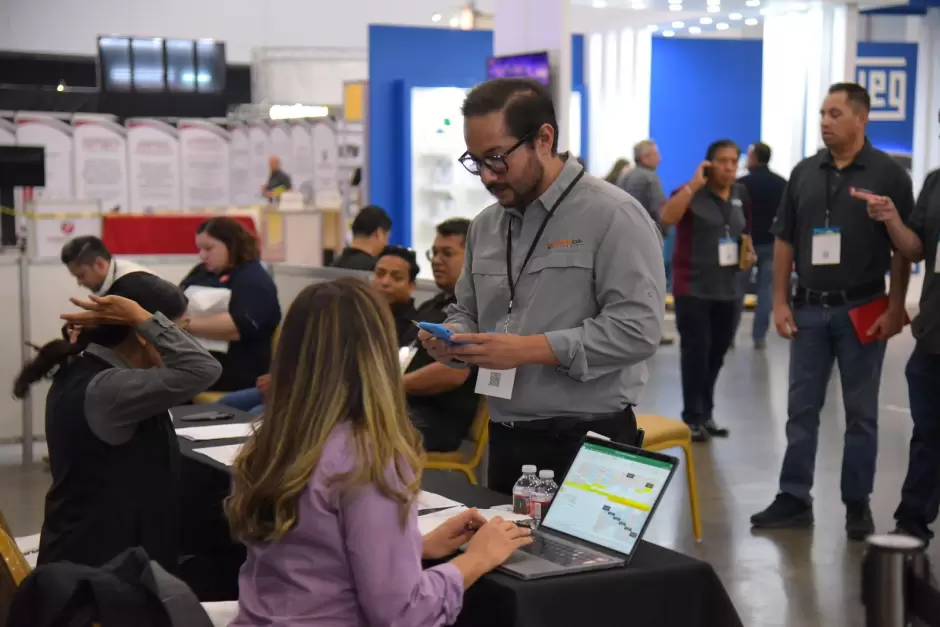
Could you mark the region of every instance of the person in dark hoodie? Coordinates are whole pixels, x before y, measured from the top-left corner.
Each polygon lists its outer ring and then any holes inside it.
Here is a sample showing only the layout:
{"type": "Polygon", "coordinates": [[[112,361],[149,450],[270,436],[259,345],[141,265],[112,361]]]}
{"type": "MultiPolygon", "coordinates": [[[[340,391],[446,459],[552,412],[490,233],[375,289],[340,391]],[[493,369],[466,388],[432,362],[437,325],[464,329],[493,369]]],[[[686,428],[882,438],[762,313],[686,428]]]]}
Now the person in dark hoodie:
{"type": "Polygon", "coordinates": [[[179,448],[167,411],[209,388],[221,374],[221,365],[184,330],[187,300],[178,287],[151,274],[139,272],[119,278],[104,297],[90,295],[88,300],[71,299],[82,311],[62,315],[63,320],[81,326],[74,343],[60,338],[41,347],[34,359],[26,364],[14,382],[14,397],[23,398],[32,384],[51,375],[53,381],[46,398],[45,430],[49,451],[52,486],[46,496],[38,564],[65,561],[100,567],[129,547],[140,546],[169,572],[176,571],[179,511],[177,487],[179,448]]]}

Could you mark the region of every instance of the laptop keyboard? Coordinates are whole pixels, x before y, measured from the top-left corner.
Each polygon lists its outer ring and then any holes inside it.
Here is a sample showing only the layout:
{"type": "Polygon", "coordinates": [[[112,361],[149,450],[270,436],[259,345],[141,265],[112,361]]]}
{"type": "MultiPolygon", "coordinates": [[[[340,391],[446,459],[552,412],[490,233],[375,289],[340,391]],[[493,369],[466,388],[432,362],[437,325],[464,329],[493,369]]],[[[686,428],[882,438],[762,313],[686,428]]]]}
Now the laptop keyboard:
{"type": "Polygon", "coordinates": [[[593,552],[589,552],[572,545],[556,541],[549,537],[540,534],[533,537],[532,543],[519,549],[521,551],[539,557],[556,564],[563,566],[579,565],[598,562],[598,555],[593,552]]]}

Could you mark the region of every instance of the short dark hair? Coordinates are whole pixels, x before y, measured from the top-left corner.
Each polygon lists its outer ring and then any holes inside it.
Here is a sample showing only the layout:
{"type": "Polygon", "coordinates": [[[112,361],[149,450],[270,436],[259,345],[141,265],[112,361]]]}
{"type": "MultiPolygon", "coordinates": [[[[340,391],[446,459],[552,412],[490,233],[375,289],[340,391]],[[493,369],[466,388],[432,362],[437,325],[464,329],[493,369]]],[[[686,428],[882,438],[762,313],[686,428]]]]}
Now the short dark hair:
{"type": "Polygon", "coordinates": [[[360,210],[352,222],[351,229],[354,236],[360,236],[367,237],[372,235],[379,229],[390,232],[392,228],[392,221],[384,209],[375,205],[368,205],[360,210]]]}
{"type": "Polygon", "coordinates": [[[246,262],[258,260],[260,256],[257,241],[254,235],[250,232],[238,221],[230,217],[216,217],[202,223],[196,230],[197,234],[206,233],[210,236],[220,241],[226,246],[229,256],[229,264],[234,267],[246,262]]]}
{"type": "MultiPolygon", "coordinates": [[[[504,115],[506,127],[510,135],[520,140],[535,133],[545,124],[549,124],[554,132],[552,152],[557,153],[559,129],[551,93],[546,86],[532,79],[520,78],[498,78],[481,83],[470,90],[463,103],[461,110],[464,118],[482,116],[502,111],[504,115]]],[[[530,137],[531,144],[534,137],[530,137]]]]}
{"type": "Polygon", "coordinates": [[[437,234],[443,237],[461,236],[465,241],[472,221],[465,218],[451,218],[438,224],[436,228],[437,234]]]}
{"type": "Polygon", "coordinates": [[[401,246],[393,246],[386,246],[379,255],[377,260],[385,256],[396,256],[406,261],[409,265],[409,276],[411,284],[415,282],[420,270],[417,260],[417,256],[414,250],[401,246]]]}
{"type": "Polygon", "coordinates": [[[101,239],[95,236],[80,236],[70,240],[62,247],[60,257],[62,263],[68,265],[74,263],[80,265],[92,265],[97,258],[101,258],[109,262],[112,255],[101,239]]]}
{"type": "Polygon", "coordinates": [[[758,164],[763,165],[768,165],[771,159],[772,151],[768,145],[762,142],[757,142],[752,145],[754,156],[758,164]]]}
{"type": "Polygon", "coordinates": [[[871,108],[871,99],[867,90],[859,84],[850,82],[840,82],[830,86],[828,91],[829,95],[841,92],[846,94],[846,99],[848,103],[856,109],[861,108],[866,112],[870,112],[871,108]]]}
{"type": "Polygon", "coordinates": [[[720,139],[709,145],[706,154],[706,161],[712,161],[720,149],[727,148],[734,148],[740,157],[741,150],[737,143],[730,139],[720,139]]]}

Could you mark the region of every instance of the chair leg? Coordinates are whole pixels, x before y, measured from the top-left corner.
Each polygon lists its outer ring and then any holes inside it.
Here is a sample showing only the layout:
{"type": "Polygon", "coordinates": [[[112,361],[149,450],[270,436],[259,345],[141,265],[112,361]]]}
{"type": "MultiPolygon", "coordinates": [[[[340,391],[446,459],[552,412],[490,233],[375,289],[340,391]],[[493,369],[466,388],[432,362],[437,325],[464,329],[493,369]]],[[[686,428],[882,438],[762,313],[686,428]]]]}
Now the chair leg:
{"type": "Polygon", "coordinates": [[[690,443],[686,442],[682,446],[685,454],[689,497],[694,538],[698,541],[702,541],[702,535],[701,522],[696,483],[693,458],[690,443]]]}
{"type": "Polygon", "coordinates": [[[472,468],[466,466],[459,469],[467,476],[469,482],[473,485],[478,485],[477,479],[474,472],[472,468]]]}

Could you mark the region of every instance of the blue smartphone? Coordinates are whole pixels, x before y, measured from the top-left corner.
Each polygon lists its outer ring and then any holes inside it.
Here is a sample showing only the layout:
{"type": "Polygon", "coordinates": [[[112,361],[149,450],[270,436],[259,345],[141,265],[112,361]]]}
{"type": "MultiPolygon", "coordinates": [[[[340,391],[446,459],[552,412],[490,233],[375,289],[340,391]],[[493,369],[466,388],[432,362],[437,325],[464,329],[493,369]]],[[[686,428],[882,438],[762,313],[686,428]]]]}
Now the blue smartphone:
{"type": "Polygon", "coordinates": [[[420,329],[429,333],[433,336],[438,339],[454,345],[464,344],[460,342],[454,342],[450,339],[453,335],[453,331],[447,327],[441,324],[426,322],[413,322],[420,329]]]}

